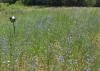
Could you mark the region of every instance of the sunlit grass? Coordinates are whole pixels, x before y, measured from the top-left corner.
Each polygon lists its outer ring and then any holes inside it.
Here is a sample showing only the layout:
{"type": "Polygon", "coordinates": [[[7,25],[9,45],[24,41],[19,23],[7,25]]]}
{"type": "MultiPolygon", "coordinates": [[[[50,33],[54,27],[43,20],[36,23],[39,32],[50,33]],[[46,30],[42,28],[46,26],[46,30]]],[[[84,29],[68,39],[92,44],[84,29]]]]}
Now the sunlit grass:
{"type": "Polygon", "coordinates": [[[99,54],[100,48],[100,41],[99,37],[100,29],[100,9],[98,8],[63,8],[65,7],[59,8],[52,8],[54,7],[48,8],[38,8],[30,7],[32,8],[23,7],[23,8],[19,10],[19,7],[15,7],[17,8],[11,11],[8,7],[8,10],[5,10],[1,12],[0,17],[2,17],[0,20],[0,70],[3,71],[78,71],[93,70],[98,67],[98,62],[100,58],[99,54]],[[17,19],[15,23],[16,28],[15,29],[15,37],[13,31],[13,26],[11,22],[9,21],[8,17],[13,15],[15,15],[17,19]]]}

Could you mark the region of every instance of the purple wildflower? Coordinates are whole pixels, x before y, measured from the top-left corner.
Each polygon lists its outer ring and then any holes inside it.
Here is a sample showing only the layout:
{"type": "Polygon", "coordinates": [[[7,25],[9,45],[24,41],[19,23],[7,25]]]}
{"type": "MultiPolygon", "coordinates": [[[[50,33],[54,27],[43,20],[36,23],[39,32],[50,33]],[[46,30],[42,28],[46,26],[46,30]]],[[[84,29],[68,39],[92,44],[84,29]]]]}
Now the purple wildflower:
{"type": "Polygon", "coordinates": [[[87,68],[84,68],[84,71],[91,71],[87,68]]]}
{"type": "Polygon", "coordinates": [[[68,53],[71,53],[71,48],[68,48],[68,53]]]}
{"type": "Polygon", "coordinates": [[[36,68],[36,64],[32,64],[32,69],[35,69],[36,68]]]}
{"type": "Polygon", "coordinates": [[[64,62],[64,56],[59,56],[59,60],[62,62],[64,62]]]}

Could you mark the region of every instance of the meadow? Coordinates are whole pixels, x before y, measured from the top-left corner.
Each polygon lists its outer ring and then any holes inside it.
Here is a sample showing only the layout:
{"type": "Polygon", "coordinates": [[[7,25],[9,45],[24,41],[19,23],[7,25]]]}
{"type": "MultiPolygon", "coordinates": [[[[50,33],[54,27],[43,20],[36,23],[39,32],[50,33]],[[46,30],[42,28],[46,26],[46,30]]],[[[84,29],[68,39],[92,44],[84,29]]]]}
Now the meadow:
{"type": "Polygon", "coordinates": [[[38,7],[19,7],[9,6],[9,8],[4,8],[0,9],[0,71],[100,71],[100,10],[99,8],[95,8],[89,7],[91,8],[81,7],[67,7],[69,8],[61,7],[49,7],[51,8],[45,7],[42,8],[38,7]],[[15,28],[15,32],[14,34],[13,26],[9,19],[9,17],[14,15],[15,16],[16,16],[15,28]]]}

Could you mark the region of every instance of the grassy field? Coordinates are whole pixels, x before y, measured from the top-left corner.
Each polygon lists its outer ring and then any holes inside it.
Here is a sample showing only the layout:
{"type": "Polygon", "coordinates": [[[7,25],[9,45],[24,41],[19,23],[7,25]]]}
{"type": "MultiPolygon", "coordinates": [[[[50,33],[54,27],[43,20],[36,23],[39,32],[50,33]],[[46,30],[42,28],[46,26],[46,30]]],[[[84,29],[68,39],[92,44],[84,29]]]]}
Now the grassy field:
{"type": "Polygon", "coordinates": [[[98,8],[86,8],[68,7],[70,8],[60,7],[57,8],[53,7],[49,8],[29,7],[21,7],[23,8],[17,7],[13,7],[11,6],[10,8],[0,9],[0,71],[100,71],[100,9],[98,8]],[[8,18],[13,15],[16,16],[15,29],[15,33],[14,35],[13,25],[8,18]]]}

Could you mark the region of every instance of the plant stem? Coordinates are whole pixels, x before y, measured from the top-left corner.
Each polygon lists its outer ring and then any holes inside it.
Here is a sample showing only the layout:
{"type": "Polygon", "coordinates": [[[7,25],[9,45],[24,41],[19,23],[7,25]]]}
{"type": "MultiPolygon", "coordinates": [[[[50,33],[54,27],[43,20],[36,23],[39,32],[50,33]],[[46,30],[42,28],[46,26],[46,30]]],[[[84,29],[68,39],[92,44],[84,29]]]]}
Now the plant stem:
{"type": "Polygon", "coordinates": [[[13,25],[14,35],[15,37],[15,25],[13,21],[13,25]]]}

